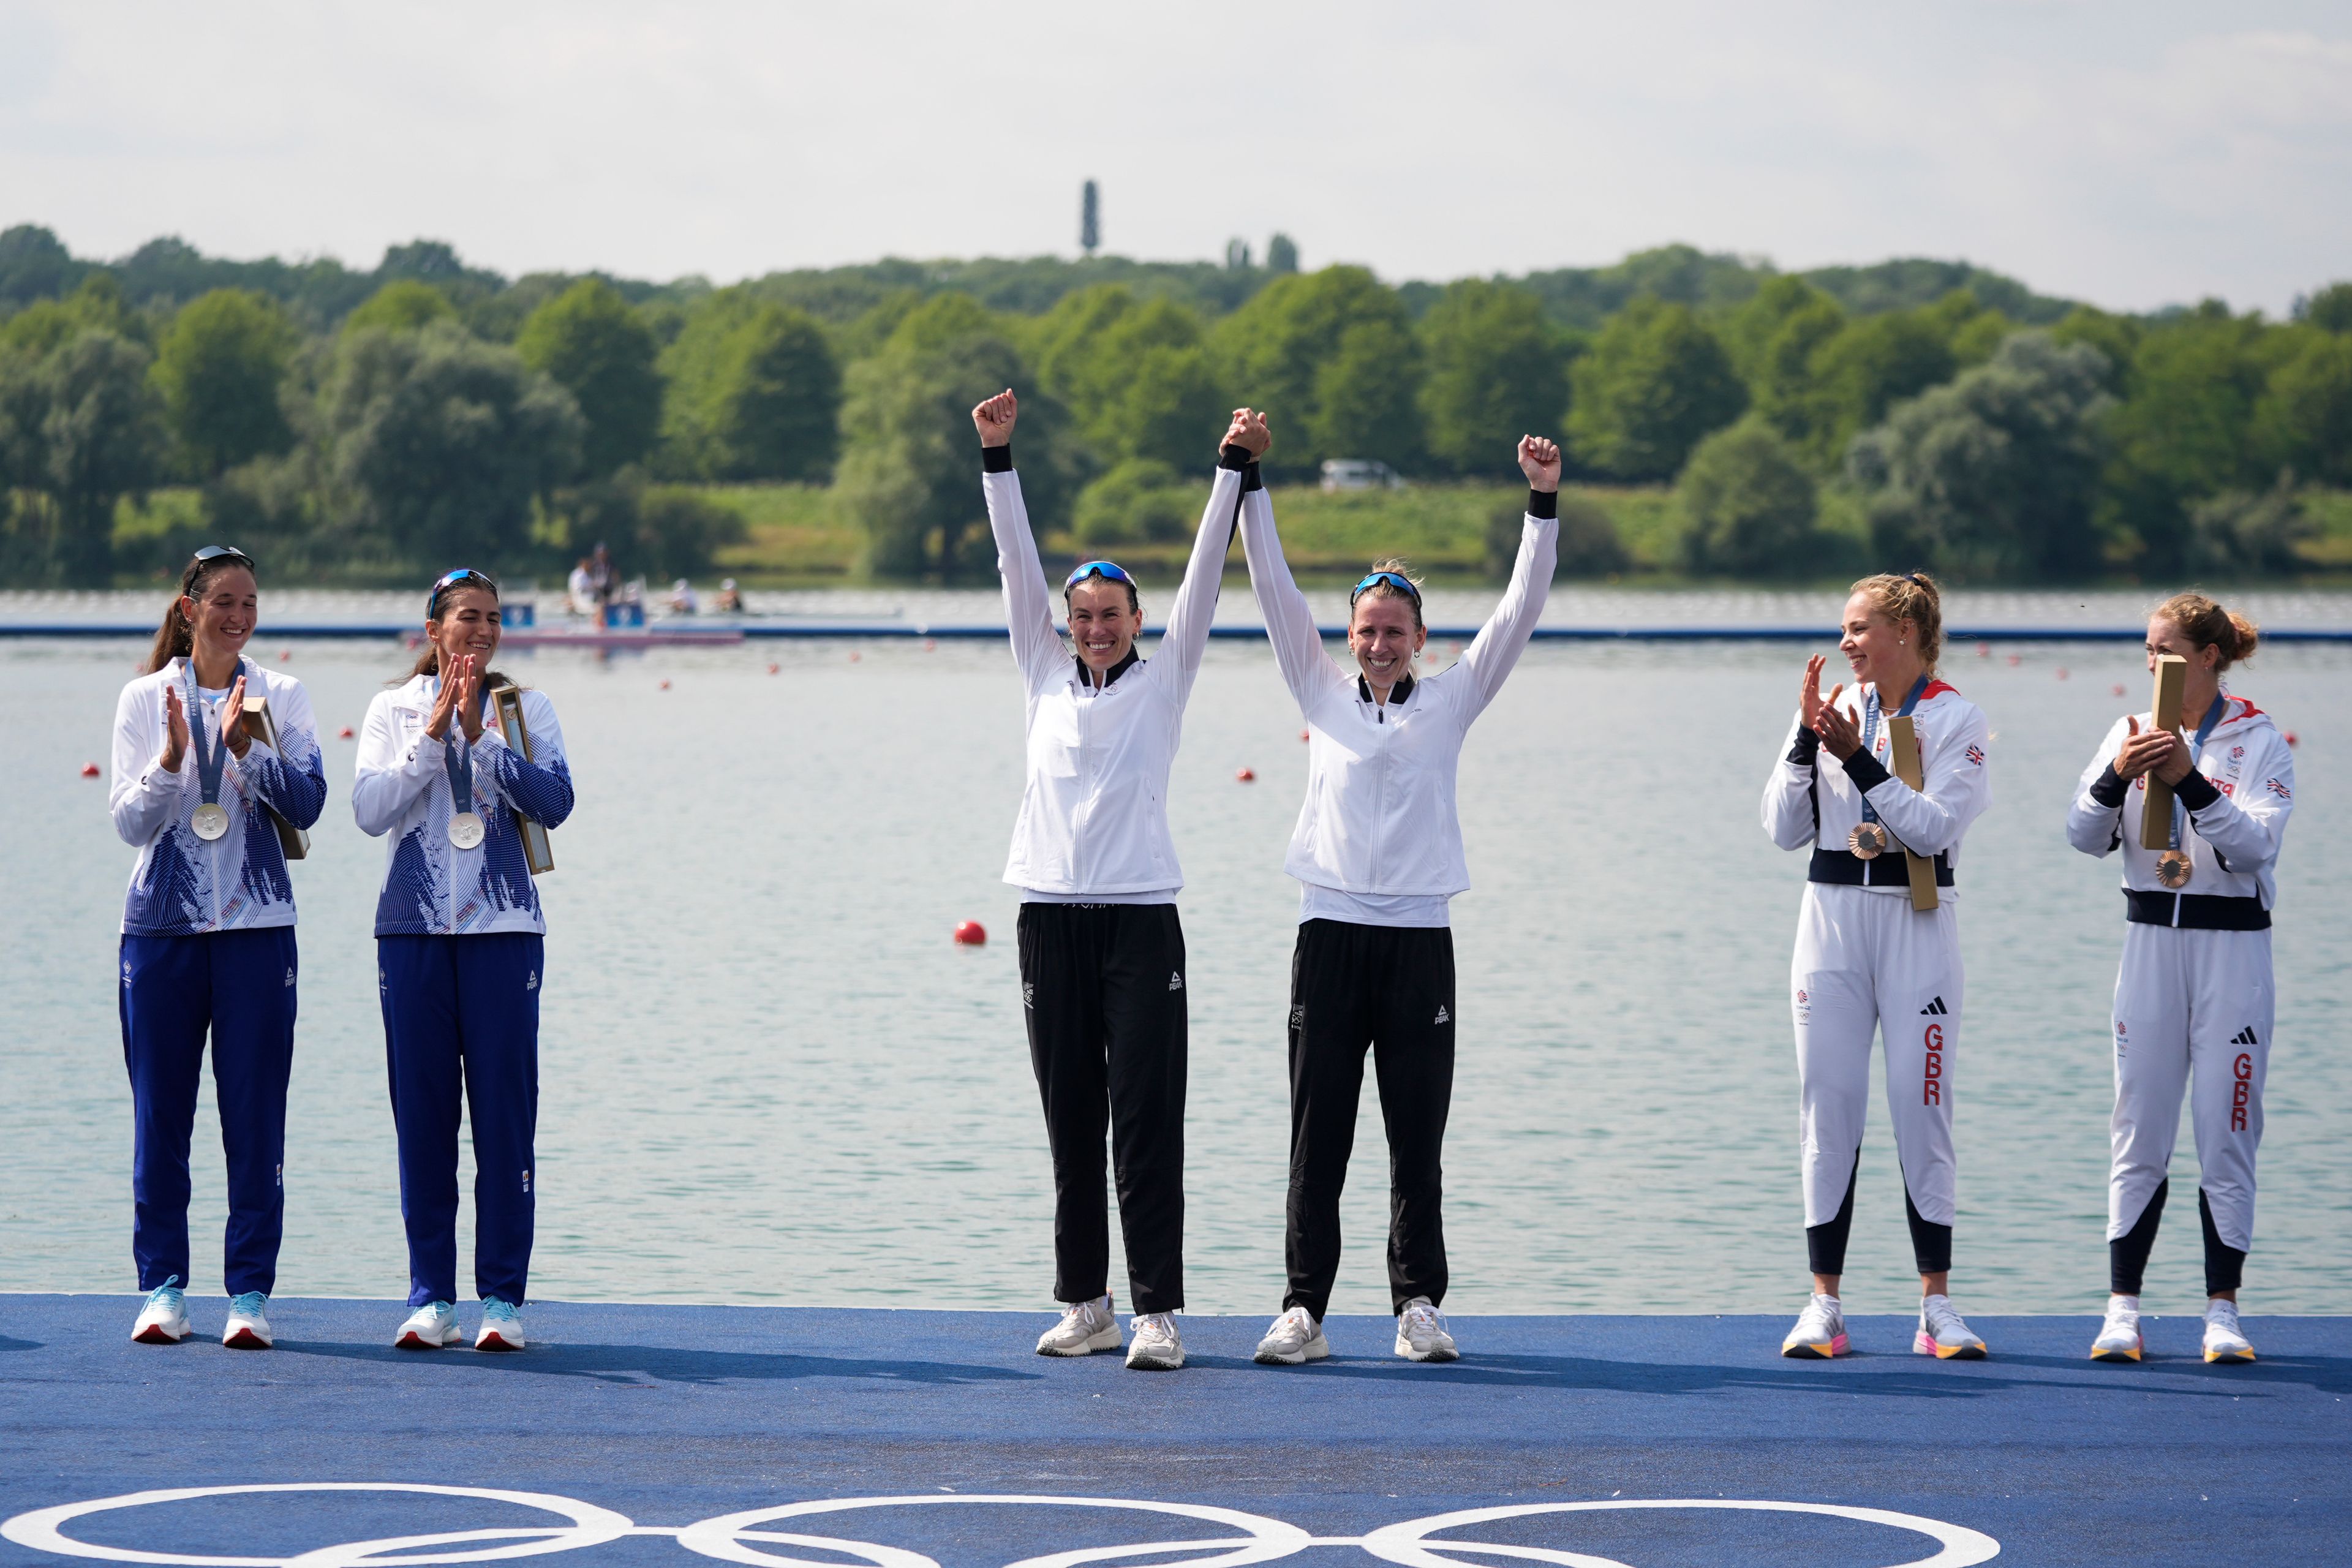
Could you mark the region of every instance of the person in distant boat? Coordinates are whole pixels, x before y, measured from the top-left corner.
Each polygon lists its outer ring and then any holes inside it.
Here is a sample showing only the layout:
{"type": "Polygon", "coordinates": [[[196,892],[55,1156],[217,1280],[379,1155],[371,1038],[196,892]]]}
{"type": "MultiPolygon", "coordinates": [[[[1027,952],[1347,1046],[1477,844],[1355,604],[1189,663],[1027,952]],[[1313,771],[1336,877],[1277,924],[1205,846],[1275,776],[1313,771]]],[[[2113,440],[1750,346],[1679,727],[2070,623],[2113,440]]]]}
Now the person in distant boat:
{"type": "Polygon", "coordinates": [[[743,597],[734,578],[724,578],[715,600],[715,607],[718,612],[740,614],[745,609],[743,597]]]}
{"type": "Polygon", "coordinates": [[[689,615],[698,613],[698,598],[688,579],[682,577],[675,580],[669,601],[669,608],[675,613],[689,615]]]}
{"type": "Polygon", "coordinates": [[[522,689],[520,706],[533,757],[506,743],[490,695],[513,682],[489,668],[501,638],[499,587],[486,574],[461,568],[440,578],[428,593],[425,650],[407,679],[372,700],[359,741],[353,803],[359,827],[389,840],[374,927],[411,1280],[408,1317],[394,1334],[401,1349],[438,1349],[462,1338],[454,1306],[460,1111],[470,1123],[477,1172],[475,1285],[483,1304],[477,1349],[520,1351],[534,1224],[539,1006],[544,981],[544,915],[526,859],[516,813],[553,829],[569,818],[575,796],[553,704],[539,690],[522,689]]]}
{"type": "Polygon", "coordinates": [[[1923,1300],[1913,1351],[1944,1359],[1982,1359],[1987,1350],[1950,1302],[1948,1285],[1956,1203],[1954,1082],[1964,997],[1953,876],[1963,835],[1990,801],[1984,714],[1936,675],[1942,634],[1939,588],[1926,574],[1880,574],[1857,581],[1844,607],[1840,645],[1855,681],[1819,692],[1823,657],[1811,658],[1801,680],[1798,715],[1762,794],[1762,826],[1781,849],[1811,851],[1790,975],[1801,1098],[1801,1155],[1812,1294],[1781,1348],[1785,1356],[1830,1358],[1848,1350],[1840,1289],[1867,1103],[1874,1034],[1884,1037],[1887,1097],[1923,1300]],[[1917,790],[1892,773],[1892,719],[1912,719],[1924,772],[1917,790]],[[1932,859],[1937,907],[1918,911],[1910,896],[1906,852],[1932,859]]]}
{"type": "Polygon", "coordinates": [[[2084,773],[2067,821],[2070,843],[2095,858],[2122,849],[2127,924],[2112,1009],[2115,1079],[2108,1207],[2110,1297],[2092,1359],[2140,1360],[2139,1293],[2168,1191],[2168,1171],[2186,1092],[2200,1167],[2199,1199],[2207,1296],[2202,1348],[2206,1362],[2253,1362],[2255,1353],[2238,1320],[2238,1294],[2253,1231],[2257,1152],[2263,1127],[2263,1092],[2275,1011],[2271,933],[2278,858],[2294,801],[2294,753],[2272,720],[2248,700],[2227,693],[2223,675],[2254,652],[2259,634],[2251,620],[2200,594],[2181,593],[2157,605],[2146,630],[2149,670],[2168,653],[2187,662],[2182,723],[2193,735],[2158,729],[2148,712],[2116,720],[2084,773]],[[2142,847],[2149,774],[2174,790],[2167,849],[2142,847]]]}
{"type": "Polygon", "coordinates": [[[296,904],[278,823],[308,831],[322,809],[327,788],[311,708],[300,680],[241,657],[257,622],[257,566],[245,552],[217,544],[196,551],[166,609],[143,672],[120,694],[111,753],[110,808],[118,836],[140,851],[126,900],[120,942],[120,1016],[133,1105],[133,1255],[145,1300],[131,1333],[139,1343],[175,1343],[188,1337],[190,1145],[208,1037],[228,1184],[223,1280],[231,1300],[222,1342],[232,1348],[267,1349],[274,1342],[267,1313],[283,1229],[285,1126],[297,1008],[296,904]],[[277,748],[249,733],[243,714],[258,700],[274,721],[277,748]]]}
{"type": "Polygon", "coordinates": [[[590,558],[583,556],[577,563],[567,577],[567,611],[573,616],[593,615],[598,609],[590,558]]]}
{"type": "Polygon", "coordinates": [[[1516,454],[1530,489],[1511,580],[1486,626],[1454,667],[1432,676],[1414,672],[1426,639],[1420,584],[1397,560],[1379,563],[1351,590],[1346,666],[1328,656],[1308,605],[1289,574],[1265,491],[1245,497],[1242,531],[1247,562],[1279,669],[1309,728],[1307,787],[1285,867],[1303,889],[1287,1016],[1291,1131],[1286,1240],[1288,1285],[1282,1310],[1255,1352],[1259,1363],[1294,1364],[1328,1355],[1323,1324],[1341,1255],[1339,1205],[1355,1129],[1367,1051],[1372,1053],[1390,1151],[1391,1218],[1387,1255],[1397,1354],[1415,1361],[1454,1361],[1459,1352],[1441,1308],[1449,1279],[1441,1215],[1443,1138],[1450,1108],[1458,1011],[1449,900],[1470,886],[1454,795],[1460,757],[1470,727],[1496,699],[1539,621],[1556,564],[1560,448],[1550,440],[1527,436],[1516,454]]]}
{"type": "Polygon", "coordinates": [[[1185,710],[1205,647],[1237,510],[1270,438],[1262,421],[1242,410],[1229,426],[1189,563],[1157,651],[1148,661],[1134,647],[1142,620],[1133,577],[1110,561],[1084,561],[1066,577],[1063,595],[1076,656],[1055,633],[1050,597],[1012,457],[1018,403],[1010,389],[976,405],[985,500],[996,544],[1013,651],[1026,690],[1026,781],[1003,879],[1021,889],[1018,949],[1030,1050],[1044,1105],[1055,1182],[1055,1295],[1066,1310],[1037,1343],[1039,1354],[1077,1356],[1121,1345],[1109,1288],[1104,1152],[1108,1128],[1133,1311],[1129,1368],[1181,1368],[1185,1356],[1173,1314],[1182,1307],[1184,1106],[1188,1060],[1185,948],[1175,900],[1182,881],[1164,804],[1185,710]]]}

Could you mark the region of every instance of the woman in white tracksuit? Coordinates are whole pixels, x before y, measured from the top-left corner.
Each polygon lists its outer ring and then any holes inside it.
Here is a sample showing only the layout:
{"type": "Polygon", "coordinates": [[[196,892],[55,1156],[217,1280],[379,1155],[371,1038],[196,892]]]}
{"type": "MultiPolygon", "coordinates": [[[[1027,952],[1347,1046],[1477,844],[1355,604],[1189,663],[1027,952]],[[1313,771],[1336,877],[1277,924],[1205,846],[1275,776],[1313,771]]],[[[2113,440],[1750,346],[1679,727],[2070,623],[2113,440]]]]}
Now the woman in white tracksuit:
{"type": "Polygon", "coordinates": [[[1108,561],[1081,563],[1064,589],[1076,658],[1056,635],[1049,595],[1011,454],[1018,401],[1008,390],[972,410],[982,445],[983,489],[999,558],[1013,648],[1025,685],[1026,781],[1003,879],[1023,890],[1017,936],[1028,1037],[1046,1120],[1055,1184],[1055,1298],[1066,1310],[1037,1343],[1038,1353],[1076,1357],[1120,1345],[1109,1289],[1104,1148],[1108,1126],[1134,1313],[1128,1366],[1159,1371],[1181,1367],[1185,1354],[1172,1314],[1182,1307],[1183,1115],[1188,1066],[1184,945],[1175,901],[1182,881],[1164,805],[1187,701],[1204,650],[1236,514],[1268,439],[1263,422],[1237,416],[1228,432],[1192,552],[1156,654],[1147,661],[1133,650],[1141,616],[1133,579],[1108,561]]]}
{"type": "Polygon", "coordinates": [[[1285,868],[1302,884],[1301,920],[1293,960],[1288,1033],[1292,1134],[1286,1243],[1288,1291],[1255,1358],[1264,1364],[1294,1364],[1329,1353],[1322,1326],[1341,1255],[1339,1204],[1354,1133],[1367,1050],[1372,1051],[1391,1156],[1391,1213],[1388,1262],[1398,1354],[1415,1361],[1454,1361],[1459,1354],[1440,1307],[1449,1282],[1441,1217],[1442,1146],[1453,1080],[1457,1006],[1448,900],[1470,886],[1454,796],[1459,758],[1469,728],[1497,694],[1540,619],[1556,563],[1559,447],[1528,436],[1517,453],[1531,489],[1511,580],[1490,619],[1454,667],[1418,679],[1412,668],[1426,639],[1419,588],[1394,563],[1382,563],[1353,588],[1346,668],[1328,656],[1307,601],[1291,578],[1265,491],[1245,496],[1242,530],[1249,568],[1280,671],[1309,727],[1308,784],[1285,868]]]}
{"type": "Polygon", "coordinates": [[[1790,1357],[1833,1357],[1848,1349],[1839,1292],[1866,1110],[1873,1033],[1884,1037],[1889,1103],[1923,1302],[1914,1352],[1946,1358],[1980,1359],[1986,1348],[1951,1305],[1948,1289],[1957,1175],[1952,1134],[1954,1070],[1965,996],[1953,882],[1962,837],[1988,803],[1985,716],[1934,674],[1942,636],[1939,590],[1924,574],[1876,575],[1856,583],[1843,612],[1841,646],[1855,681],[1820,696],[1821,656],[1807,664],[1798,717],[1763,792],[1762,823],[1780,848],[1812,850],[1792,964],[1791,989],[1800,1079],[1801,1160],[1812,1295],[1781,1349],[1790,1357]],[[1890,718],[1912,717],[1923,764],[1923,788],[1915,790],[1890,773],[1890,718]],[[1916,912],[1909,897],[1905,851],[1933,858],[1938,907],[1916,912]]]}
{"type": "Polygon", "coordinates": [[[2179,594],[2156,608],[2146,633],[2150,670],[2163,653],[2188,662],[2181,734],[2157,729],[2147,712],[2116,721],[2082,776],[2068,820],[2069,841],[2086,855],[2123,851],[2126,927],[2112,1014],[2116,1086],[2109,1189],[2110,1300],[2092,1359],[2139,1360],[2138,1296],[2165,1203],[2184,1089],[2189,1096],[2200,1173],[2199,1198],[2208,1300],[2202,1350],[2207,1362],[2254,1360],[2237,1317],[2237,1294],[2253,1229],[2255,1168],[2274,1007],[2270,928],[2277,891],[2275,867],[2294,799],[2293,752],[2267,714],[2222,689],[2221,675],[2255,650],[2255,626],[2200,594],[2179,594]],[[2176,801],[2165,851],[2141,847],[2148,773],[2174,785],[2176,801]]]}

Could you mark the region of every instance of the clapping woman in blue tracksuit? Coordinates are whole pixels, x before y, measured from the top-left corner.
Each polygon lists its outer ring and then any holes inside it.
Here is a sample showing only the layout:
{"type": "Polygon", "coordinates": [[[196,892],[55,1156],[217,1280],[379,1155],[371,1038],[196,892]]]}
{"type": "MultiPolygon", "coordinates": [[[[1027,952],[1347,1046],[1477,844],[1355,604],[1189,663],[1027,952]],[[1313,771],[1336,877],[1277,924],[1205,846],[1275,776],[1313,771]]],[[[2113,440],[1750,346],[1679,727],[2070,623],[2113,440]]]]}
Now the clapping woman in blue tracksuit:
{"type": "Polygon", "coordinates": [[[483,1304],[477,1349],[520,1350],[533,1227],[539,1000],[543,982],[544,919],[525,857],[517,812],[551,829],[571,815],[574,795],[553,706],[541,692],[520,693],[530,757],[507,744],[489,705],[490,693],[511,682],[488,668],[501,637],[498,585],[482,573],[460,569],[442,576],[428,595],[425,648],[407,680],[373,700],[360,741],[353,803],[360,827],[390,842],[374,927],[412,1285],[396,1345],[437,1350],[462,1338],[455,1311],[457,1138],[462,1103],[469,1110],[477,1170],[475,1285],[483,1304]]]}
{"type": "Polygon", "coordinates": [[[191,1333],[184,1293],[191,1274],[189,1150],[208,1034],[227,1168],[228,1207],[223,1282],[232,1300],[223,1338],[231,1348],[268,1349],[273,1342],[266,1313],[282,1232],[284,1134],[297,998],[296,910],[278,821],[306,831],[318,818],[327,793],[310,708],[300,681],[241,658],[257,620],[257,567],[242,551],[208,545],[189,561],[142,674],[121,691],[114,729],[110,806],[118,835],[140,851],[127,896],[120,944],[120,1014],[134,1110],[134,1258],[146,1300],[132,1332],[140,1343],[175,1344],[191,1333]],[[242,716],[253,700],[263,700],[275,724],[276,746],[249,736],[242,716]]]}

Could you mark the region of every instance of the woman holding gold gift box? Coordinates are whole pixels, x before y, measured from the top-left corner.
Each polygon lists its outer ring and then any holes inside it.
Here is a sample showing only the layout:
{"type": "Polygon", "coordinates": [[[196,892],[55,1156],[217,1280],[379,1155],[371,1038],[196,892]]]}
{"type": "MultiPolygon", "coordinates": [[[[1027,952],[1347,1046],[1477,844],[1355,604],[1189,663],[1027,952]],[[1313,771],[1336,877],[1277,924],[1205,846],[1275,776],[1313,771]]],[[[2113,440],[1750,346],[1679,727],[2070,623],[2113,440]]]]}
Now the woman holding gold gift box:
{"type": "Polygon", "coordinates": [[[1188,1058],[1184,945],[1175,900],[1183,880],[1165,816],[1168,782],[1187,702],[1202,656],[1243,491],[1257,486],[1256,459],[1271,442],[1264,423],[1242,410],[1229,427],[1189,563],[1155,655],[1147,661],[1133,647],[1142,619],[1133,578],[1109,561],[1085,562],[1067,576],[1063,593],[1076,658],[1055,632],[1050,597],[1011,455],[1018,403],[1009,389],[973,408],[982,448],[983,490],[998,552],[1014,655],[1026,689],[1026,780],[1004,879],[1023,891],[1017,933],[1029,1044],[1046,1119],[1055,1184],[1055,1297],[1066,1310],[1037,1343],[1038,1353],[1076,1357],[1121,1344],[1108,1287],[1104,1145],[1108,1124],[1134,1313],[1128,1366],[1159,1371],[1181,1367],[1185,1357],[1172,1313],[1182,1307],[1183,1120],[1188,1058]]]}
{"type": "Polygon", "coordinates": [[[273,1341],[265,1313],[282,1233],[284,1131],[297,1002],[296,906],[278,822],[306,831],[318,819],[327,791],[310,706],[300,681],[241,658],[257,620],[257,567],[243,552],[215,544],[194,552],[159,629],[144,673],[122,689],[115,720],[110,805],[118,835],[139,849],[121,930],[120,1013],[134,1110],[134,1258],[147,1299],[132,1331],[141,1343],[174,1343],[187,1337],[189,1149],[208,1033],[229,1184],[223,1281],[232,1299],[223,1342],[236,1348],[268,1348],[273,1341]]]}
{"type": "Polygon", "coordinates": [[[2255,1359],[2238,1321],[2236,1297],[2253,1230],[2256,1159],[2274,1009],[2270,928],[2277,893],[2276,861],[2294,802],[2293,753],[2272,720],[2250,701],[2224,691],[2222,675],[2254,651],[2258,635],[2252,622],[2200,594],[2181,593],[2156,607],[2147,625],[2146,648],[2151,673],[2167,656],[2184,661],[2180,732],[2160,728],[2148,712],[2116,720],[2084,773],[2067,822],[2070,842],[2093,857],[2123,850],[2126,925],[2112,1012],[2116,1097],[2112,1123],[2108,1228],[2111,1296],[2092,1359],[2138,1361],[2142,1348],[2137,1298],[2168,1189],[2167,1174],[2186,1091],[2200,1170],[2199,1198],[2208,1300],[2203,1349],[2207,1362],[2255,1359]],[[2156,836],[2144,833],[2148,774],[2172,787],[2168,824],[2156,836]]]}
{"type": "Polygon", "coordinates": [[[402,1348],[437,1349],[461,1338],[455,1312],[457,1141],[461,1104],[469,1110],[477,1167],[475,1285],[484,1305],[477,1349],[520,1350],[533,1226],[538,1026],[545,925],[516,814],[552,829],[571,815],[574,795],[552,702],[535,689],[520,694],[530,755],[506,742],[490,699],[509,680],[488,668],[500,640],[498,584],[482,573],[462,568],[438,579],[428,595],[425,649],[408,679],[372,700],[359,742],[353,810],[363,832],[390,838],[376,918],[380,988],[412,1279],[409,1316],[394,1337],[402,1348]]]}
{"type": "Polygon", "coordinates": [[[1841,644],[1854,680],[1820,694],[1823,657],[1810,659],[1801,684],[1801,708],[1762,796],[1763,826],[1782,849],[1811,849],[1792,966],[1791,991],[1800,1078],[1801,1165],[1812,1295],[1781,1349],[1789,1357],[1833,1357],[1848,1349],[1840,1288],[1868,1099],[1873,1035],[1884,1038],[1887,1093],[1922,1298],[1913,1352],[1946,1359],[1980,1359],[1987,1350],[1952,1305],[1948,1289],[1956,1197],[1952,1083],[1965,996],[1952,882],[1963,836],[1989,802],[1985,715],[1935,675],[1942,635],[1939,588],[1925,574],[1872,575],[1854,584],[1842,618],[1841,644]],[[1916,786],[1897,773],[1916,767],[1916,786]],[[1916,759],[1896,743],[1909,736],[1916,759]]]}

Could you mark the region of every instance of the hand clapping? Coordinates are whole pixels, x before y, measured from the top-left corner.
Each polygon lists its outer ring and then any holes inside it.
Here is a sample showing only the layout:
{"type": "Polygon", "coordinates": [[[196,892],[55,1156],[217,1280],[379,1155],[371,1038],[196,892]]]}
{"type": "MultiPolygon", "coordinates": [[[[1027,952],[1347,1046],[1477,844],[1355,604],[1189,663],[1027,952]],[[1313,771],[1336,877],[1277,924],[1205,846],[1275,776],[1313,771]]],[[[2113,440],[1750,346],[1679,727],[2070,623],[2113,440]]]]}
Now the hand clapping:
{"type": "Polygon", "coordinates": [[[1816,655],[1809,660],[1801,687],[1801,724],[1819,735],[1822,745],[1842,763],[1860,747],[1860,732],[1853,721],[1836,704],[1843,689],[1843,683],[1835,684],[1825,697],[1819,691],[1818,681],[1825,664],[1825,657],[1816,655]]]}
{"type": "Polygon", "coordinates": [[[478,659],[469,655],[453,659],[442,672],[438,693],[426,727],[427,735],[436,740],[446,740],[452,717],[457,720],[468,743],[478,742],[483,731],[480,705],[477,698],[479,678],[478,659]]]}

